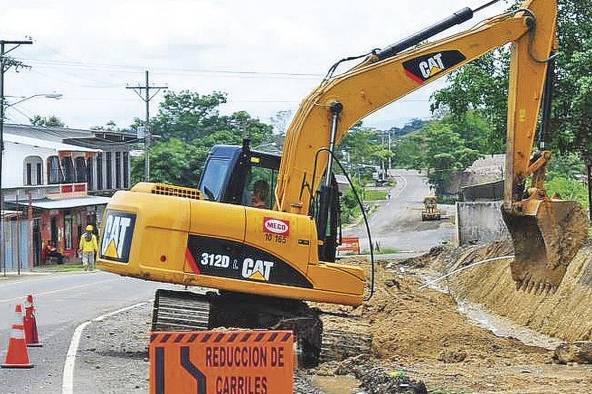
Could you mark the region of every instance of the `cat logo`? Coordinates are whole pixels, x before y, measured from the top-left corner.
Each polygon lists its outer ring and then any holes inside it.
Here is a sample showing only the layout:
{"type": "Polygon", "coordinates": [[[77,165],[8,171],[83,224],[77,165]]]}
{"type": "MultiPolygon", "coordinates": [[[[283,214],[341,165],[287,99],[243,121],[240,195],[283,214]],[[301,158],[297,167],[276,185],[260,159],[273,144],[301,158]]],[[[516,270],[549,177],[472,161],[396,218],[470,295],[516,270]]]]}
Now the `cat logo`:
{"type": "Polygon", "coordinates": [[[269,281],[271,272],[275,262],[260,260],[254,260],[250,258],[245,258],[243,262],[242,273],[242,277],[246,279],[256,280],[261,281],[269,281]]]}
{"type": "Polygon", "coordinates": [[[442,61],[442,53],[439,53],[431,57],[426,60],[419,63],[419,68],[424,78],[427,79],[436,74],[444,70],[444,65],[442,61]]]}
{"type": "Polygon", "coordinates": [[[467,59],[460,51],[454,50],[428,54],[403,62],[403,66],[407,76],[414,81],[420,84],[427,80],[460,63],[467,59]]]}
{"type": "Polygon", "coordinates": [[[128,261],[132,237],[135,221],[135,215],[129,213],[109,211],[107,215],[104,231],[101,243],[101,257],[110,260],[127,263],[128,261]]]}

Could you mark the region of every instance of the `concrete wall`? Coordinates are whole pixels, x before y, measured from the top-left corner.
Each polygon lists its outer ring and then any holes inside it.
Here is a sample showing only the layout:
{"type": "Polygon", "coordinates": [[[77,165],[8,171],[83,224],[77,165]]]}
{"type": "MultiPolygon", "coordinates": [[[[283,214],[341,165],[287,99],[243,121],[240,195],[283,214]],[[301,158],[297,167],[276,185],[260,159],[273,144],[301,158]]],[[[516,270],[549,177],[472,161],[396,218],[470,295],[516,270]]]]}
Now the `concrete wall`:
{"type": "Polygon", "coordinates": [[[457,230],[457,240],[459,245],[487,242],[502,239],[509,238],[509,233],[502,218],[500,209],[503,201],[495,201],[491,202],[457,202],[457,218],[456,222],[457,230]]]}
{"type": "Polygon", "coordinates": [[[24,178],[25,170],[24,161],[26,157],[33,156],[39,157],[42,161],[42,183],[47,184],[46,174],[47,160],[49,156],[57,154],[56,150],[8,141],[5,141],[5,147],[4,156],[2,164],[2,188],[9,188],[20,187],[24,185],[24,178]]]}

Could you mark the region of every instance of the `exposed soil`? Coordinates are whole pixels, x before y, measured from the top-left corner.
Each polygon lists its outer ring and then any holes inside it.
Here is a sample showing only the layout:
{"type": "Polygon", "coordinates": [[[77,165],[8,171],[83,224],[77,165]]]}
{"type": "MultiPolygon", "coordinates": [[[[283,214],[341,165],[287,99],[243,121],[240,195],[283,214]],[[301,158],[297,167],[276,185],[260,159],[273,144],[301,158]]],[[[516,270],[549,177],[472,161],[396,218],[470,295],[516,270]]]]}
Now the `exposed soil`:
{"type": "MultiPolygon", "coordinates": [[[[451,277],[448,284],[457,298],[484,305],[488,309],[500,315],[510,317],[513,321],[543,333],[569,341],[588,341],[592,339],[592,246],[586,246],[581,249],[568,267],[562,282],[554,294],[536,294],[517,290],[510,274],[511,258],[501,260],[476,266],[451,277]]],[[[506,243],[492,243],[487,245],[467,248],[459,259],[457,251],[447,251],[434,260],[440,268],[448,271],[455,266],[461,266],[494,257],[512,254],[511,246],[506,243]]]]}
{"type": "MultiPolygon", "coordinates": [[[[411,261],[415,266],[384,262],[378,263],[376,275],[376,292],[371,301],[353,311],[361,322],[367,322],[374,337],[373,342],[374,361],[395,376],[402,374],[425,382],[429,390],[443,389],[455,392],[553,393],[562,392],[592,392],[592,368],[588,366],[565,366],[552,364],[553,351],[539,347],[528,346],[513,338],[501,338],[484,329],[477,326],[458,311],[456,303],[450,295],[428,288],[420,289],[424,282],[422,278],[429,272],[427,268],[417,268],[431,263],[438,254],[411,261]]],[[[329,365],[321,368],[322,374],[326,375],[337,371],[339,367],[329,365]]],[[[323,310],[344,311],[343,307],[322,306],[323,310]]],[[[347,263],[367,263],[350,259],[347,263]]],[[[336,320],[335,327],[341,324],[336,320]]]]}

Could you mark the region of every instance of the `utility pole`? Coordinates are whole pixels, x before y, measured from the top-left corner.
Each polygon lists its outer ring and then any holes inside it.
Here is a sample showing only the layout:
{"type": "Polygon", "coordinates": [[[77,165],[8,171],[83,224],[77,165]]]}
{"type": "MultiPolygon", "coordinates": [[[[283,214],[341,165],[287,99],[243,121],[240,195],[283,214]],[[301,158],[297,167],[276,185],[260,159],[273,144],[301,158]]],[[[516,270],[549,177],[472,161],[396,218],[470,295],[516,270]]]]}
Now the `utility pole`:
{"type": "Polygon", "coordinates": [[[17,68],[23,67],[23,64],[17,61],[7,59],[5,55],[22,45],[29,45],[33,43],[32,40],[22,40],[18,41],[4,40],[0,40],[0,244],[0,262],[3,268],[3,275],[6,276],[6,265],[4,259],[5,254],[4,223],[4,194],[2,188],[2,171],[4,144],[3,137],[5,104],[4,91],[4,74],[13,66],[17,68]],[[6,46],[12,46],[7,50],[6,46]]]}
{"type": "Polygon", "coordinates": [[[144,179],[146,182],[150,181],[150,164],[149,153],[151,141],[149,106],[151,99],[155,97],[158,92],[163,89],[168,89],[168,86],[150,86],[149,81],[149,71],[145,70],[145,85],[131,86],[127,86],[126,89],[132,89],[145,103],[145,133],[144,137],[145,149],[145,174],[144,179]],[[156,90],[154,94],[150,95],[150,90],[156,90]]]}
{"type": "Polygon", "coordinates": [[[389,175],[392,168],[392,145],[391,147],[392,143],[391,137],[392,129],[389,129],[388,132],[388,150],[389,152],[388,165],[389,175]]]}

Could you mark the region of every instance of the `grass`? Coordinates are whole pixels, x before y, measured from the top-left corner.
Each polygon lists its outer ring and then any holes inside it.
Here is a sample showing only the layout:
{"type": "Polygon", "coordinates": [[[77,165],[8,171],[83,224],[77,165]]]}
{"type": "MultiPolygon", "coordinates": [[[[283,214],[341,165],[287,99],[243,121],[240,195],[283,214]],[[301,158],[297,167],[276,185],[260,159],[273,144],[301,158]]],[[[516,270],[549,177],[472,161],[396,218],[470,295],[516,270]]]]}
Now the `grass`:
{"type": "Polygon", "coordinates": [[[394,254],[400,252],[400,250],[396,248],[390,247],[381,247],[379,251],[375,252],[378,254],[394,254]]]}
{"type": "Polygon", "coordinates": [[[453,196],[445,195],[447,196],[438,195],[437,198],[437,203],[440,204],[449,205],[453,205],[460,200],[459,199],[457,196],[453,196]]]}
{"type": "Polygon", "coordinates": [[[40,272],[69,272],[84,271],[84,266],[80,263],[64,263],[66,264],[44,265],[46,266],[37,267],[33,270],[40,272]]]}
{"type": "Polygon", "coordinates": [[[367,201],[372,201],[385,200],[387,197],[387,192],[388,191],[384,190],[367,189],[364,193],[364,200],[367,201]]]}
{"type": "MultiPolygon", "coordinates": [[[[380,247],[380,251],[375,248],[374,249],[374,256],[378,255],[393,254],[400,252],[400,250],[396,248],[388,247],[380,247]]],[[[359,253],[364,254],[368,254],[370,253],[369,249],[364,249],[359,253]]]]}

